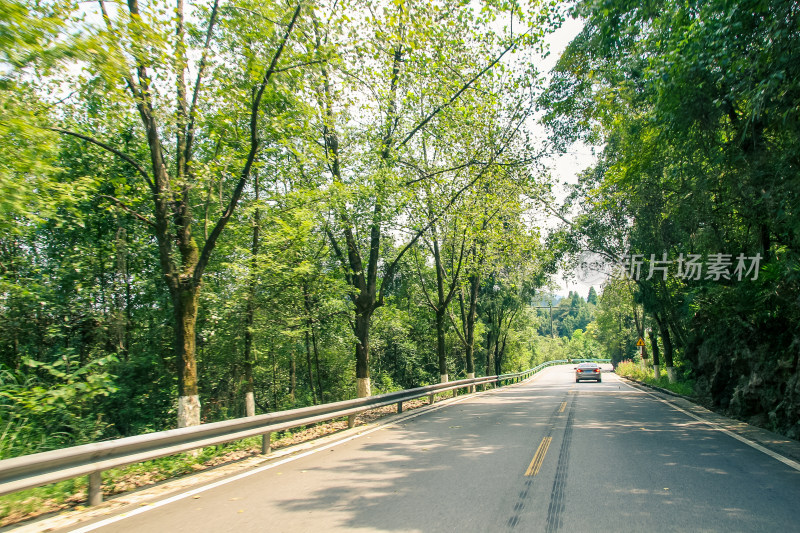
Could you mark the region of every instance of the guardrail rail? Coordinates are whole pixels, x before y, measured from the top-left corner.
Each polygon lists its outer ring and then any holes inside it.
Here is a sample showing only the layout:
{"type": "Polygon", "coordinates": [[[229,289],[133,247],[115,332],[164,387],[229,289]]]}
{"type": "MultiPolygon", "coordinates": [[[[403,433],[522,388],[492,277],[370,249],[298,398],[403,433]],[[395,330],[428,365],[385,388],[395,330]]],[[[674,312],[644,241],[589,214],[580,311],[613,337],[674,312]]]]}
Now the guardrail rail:
{"type": "Polygon", "coordinates": [[[176,429],[99,442],[0,460],[0,495],[87,475],[89,479],[88,505],[96,505],[102,502],[102,471],[192,450],[260,435],[262,436],[262,453],[269,454],[271,433],[342,417],[350,416],[351,427],[354,414],[393,404],[397,404],[397,411],[402,412],[402,402],[428,396],[431,404],[435,394],[467,388],[473,393],[479,385],[485,389],[488,385],[519,382],[528,378],[548,366],[588,361],[609,362],[609,359],[574,359],[549,361],[523,372],[459,380],[361,398],[176,429]]]}

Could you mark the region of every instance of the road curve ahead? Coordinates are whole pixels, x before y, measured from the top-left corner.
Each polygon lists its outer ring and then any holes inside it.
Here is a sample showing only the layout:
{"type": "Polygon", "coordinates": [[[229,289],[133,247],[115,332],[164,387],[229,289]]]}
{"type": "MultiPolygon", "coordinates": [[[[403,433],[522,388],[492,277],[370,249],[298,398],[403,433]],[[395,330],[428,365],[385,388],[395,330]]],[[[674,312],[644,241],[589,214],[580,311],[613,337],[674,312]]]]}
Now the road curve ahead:
{"type": "Polygon", "coordinates": [[[122,517],[114,516],[66,529],[73,531],[134,532],[301,532],[306,531],[467,532],[700,531],[709,532],[800,531],[797,508],[800,503],[800,474],[797,470],[693,418],[648,393],[634,388],[607,372],[602,383],[575,383],[572,366],[550,368],[528,383],[463,398],[350,439],[298,457],[276,461],[190,494],[176,493],[122,517]]]}

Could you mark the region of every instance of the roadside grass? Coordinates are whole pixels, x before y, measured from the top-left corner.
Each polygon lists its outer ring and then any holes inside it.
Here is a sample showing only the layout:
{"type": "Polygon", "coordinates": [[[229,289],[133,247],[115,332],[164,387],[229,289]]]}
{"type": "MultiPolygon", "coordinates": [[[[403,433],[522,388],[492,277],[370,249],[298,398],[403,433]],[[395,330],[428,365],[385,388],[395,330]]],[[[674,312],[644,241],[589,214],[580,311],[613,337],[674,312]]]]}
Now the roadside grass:
{"type": "Polygon", "coordinates": [[[672,391],[683,396],[694,397],[694,380],[680,380],[674,383],[670,383],[664,368],[660,368],[660,374],[657,378],[654,374],[652,366],[642,367],[640,363],[627,360],[618,363],[615,369],[616,374],[672,391]]]}

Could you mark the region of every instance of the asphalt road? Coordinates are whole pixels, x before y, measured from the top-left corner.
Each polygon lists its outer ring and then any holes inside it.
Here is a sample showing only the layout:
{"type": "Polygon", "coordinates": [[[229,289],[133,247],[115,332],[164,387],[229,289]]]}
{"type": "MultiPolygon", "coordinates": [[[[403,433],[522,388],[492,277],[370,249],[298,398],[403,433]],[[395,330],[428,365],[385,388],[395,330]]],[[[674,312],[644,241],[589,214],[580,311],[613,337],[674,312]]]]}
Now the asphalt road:
{"type": "Polygon", "coordinates": [[[141,508],[127,518],[112,517],[75,527],[71,531],[136,532],[229,532],[378,531],[465,532],[512,531],[582,532],[587,531],[699,531],[750,532],[800,531],[800,472],[680,411],[652,395],[629,386],[613,374],[605,372],[603,383],[575,383],[572,367],[551,367],[529,383],[459,399],[396,423],[292,459],[274,462],[200,492],[172,494],[168,502],[141,508]]]}

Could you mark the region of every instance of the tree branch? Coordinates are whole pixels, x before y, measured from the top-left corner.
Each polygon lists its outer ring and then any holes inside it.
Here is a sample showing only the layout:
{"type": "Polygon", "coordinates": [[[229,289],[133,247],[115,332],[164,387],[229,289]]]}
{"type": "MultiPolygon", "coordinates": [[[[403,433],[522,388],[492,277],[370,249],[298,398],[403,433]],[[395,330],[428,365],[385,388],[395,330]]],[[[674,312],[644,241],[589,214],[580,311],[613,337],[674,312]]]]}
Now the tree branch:
{"type": "Polygon", "coordinates": [[[434,304],[427,290],[421,271],[419,263],[419,257],[417,253],[415,253],[415,265],[423,292],[429,306],[435,311],[437,311],[437,308],[434,304]]]}
{"type": "MultiPolygon", "coordinates": [[[[518,122],[512,133],[511,131],[504,143],[493,154],[488,164],[483,167],[476,177],[471,180],[456,192],[448,201],[438,214],[422,228],[416,232],[415,236],[404,246],[391,264],[387,267],[384,279],[391,278],[400,260],[409,248],[414,245],[419,238],[444,215],[463,193],[470,188],[481,179],[488,169],[492,167],[495,160],[501,155],[524,121],[524,118],[518,122]]],[[[384,290],[385,284],[382,284],[378,300],[378,305],[382,305],[384,296],[384,290]]]]}
{"type": "Polygon", "coordinates": [[[151,227],[155,228],[155,223],[134,210],[119,199],[115,197],[108,195],[102,194],[98,196],[110,200],[117,204],[122,209],[141,221],[147,224],[151,227]]]}
{"type": "Polygon", "coordinates": [[[345,278],[348,284],[352,286],[352,277],[349,271],[348,264],[344,255],[330,228],[326,227],[325,231],[330,241],[336,255],[345,270],[345,278]]]}
{"type": "Polygon", "coordinates": [[[278,69],[275,69],[274,72],[277,73],[285,72],[291,70],[295,68],[317,64],[325,63],[327,62],[326,58],[321,60],[315,60],[307,62],[301,63],[278,69]]]}
{"type": "Polygon", "coordinates": [[[83,134],[58,127],[41,127],[44,129],[55,132],[75,137],[100,147],[122,159],[133,167],[140,174],[151,189],[151,191],[154,187],[153,183],[146,171],[139,165],[139,163],[130,156],[119,150],[97,139],[83,134]]]}
{"type": "Polygon", "coordinates": [[[187,162],[189,161],[194,139],[194,135],[195,117],[200,88],[207,64],[207,59],[210,43],[217,17],[219,0],[215,0],[212,9],[201,59],[199,65],[197,77],[193,93],[192,100],[188,114],[189,122],[187,129],[186,141],[184,157],[187,162]]]}
{"type": "Polygon", "coordinates": [[[238,203],[245,185],[249,178],[251,169],[260,146],[257,127],[260,103],[267,84],[274,73],[278,62],[301,11],[302,3],[298,3],[281,41],[259,86],[251,107],[250,130],[251,144],[249,154],[236,187],[226,209],[209,235],[204,245],[193,276],[195,282],[199,282],[206,267],[219,236],[231,217],[238,203]]]}
{"type": "Polygon", "coordinates": [[[460,330],[461,329],[457,323],[449,307],[447,309],[448,315],[454,327],[454,330],[457,334],[463,345],[466,346],[468,345],[464,336],[460,330]]]}
{"type": "Polygon", "coordinates": [[[455,272],[452,278],[450,287],[449,291],[445,299],[445,305],[449,305],[450,302],[455,295],[455,291],[458,286],[458,281],[463,262],[466,240],[466,227],[462,236],[462,240],[459,258],[457,267],[455,272]]]}
{"type": "Polygon", "coordinates": [[[519,40],[526,36],[531,30],[528,31],[510,44],[492,61],[465,84],[445,103],[437,107],[426,116],[418,125],[413,128],[399,144],[399,146],[403,146],[419,131],[443,109],[450,106],[454,102],[479,79],[487,72],[493,68],[503,57],[508,52],[516,46],[519,40]]]}

